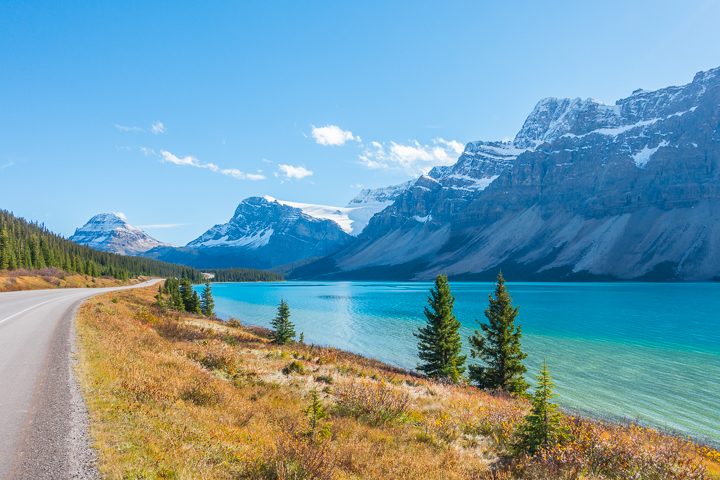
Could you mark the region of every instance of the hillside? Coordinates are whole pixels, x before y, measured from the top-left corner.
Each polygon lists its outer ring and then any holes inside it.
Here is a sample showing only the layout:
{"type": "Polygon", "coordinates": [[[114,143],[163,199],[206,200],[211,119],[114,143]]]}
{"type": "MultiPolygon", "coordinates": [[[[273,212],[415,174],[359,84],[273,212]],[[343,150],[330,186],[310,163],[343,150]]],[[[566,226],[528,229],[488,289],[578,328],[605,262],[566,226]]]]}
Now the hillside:
{"type": "Polygon", "coordinates": [[[402,279],[427,280],[442,271],[457,279],[491,279],[499,268],[522,280],[713,280],[720,277],[720,189],[720,68],[697,73],[689,84],[652,91],[638,90],[610,105],[592,99],[548,98],[539,101],[512,141],[471,141],[455,165],[434,168],[398,197],[392,205],[375,215],[358,239],[329,257],[296,270],[294,276],[302,278],[402,279]]]}
{"type": "Polygon", "coordinates": [[[356,355],[333,349],[300,344],[276,346],[269,343],[262,329],[248,328],[158,309],[153,302],[155,288],[104,295],[85,303],[79,314],[80,373],[91,417],[91,431],[99,452],[101,474],[109,478],[313,479],[378,479],[399,478],[446,479],[576,478],[597,479],[642,478],[682,480],[720,478],[720,454],[714,450],[633,425],[612,425],[577,417],[564,418],[575,438],[570,444],[531,458],[513,455],[507,445],[528,407],[525,401],[491,395],[472,387],[443,385],[356,355]],[[323,415],[309,415],[313,391],[317,391],[323,415]]]}
{"type": "Polygon", "coordinates": [[[50,268],[55,268],[66,272],[94,277],[110,277],[121,280],[142,276],[168,276],[187,277],[198,281],[202,278],[199,272],[191,268],[139,257],[124,256],[95,250],[75,243],[51,232],[42,225],[16,217],[11,213],[0,209],[0,270],[15,271],[19,269],[34,271],[50,268]]]}

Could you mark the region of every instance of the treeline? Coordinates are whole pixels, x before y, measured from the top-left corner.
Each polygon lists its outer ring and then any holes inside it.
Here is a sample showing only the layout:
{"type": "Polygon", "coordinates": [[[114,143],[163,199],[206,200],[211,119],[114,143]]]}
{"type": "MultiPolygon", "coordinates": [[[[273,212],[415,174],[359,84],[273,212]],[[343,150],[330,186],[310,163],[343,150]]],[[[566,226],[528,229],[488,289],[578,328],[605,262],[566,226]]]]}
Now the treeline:
{"type": "Polygon", "coordinates": [[[95,277],[106,276],[124,280],[142,275],[187,278],[193,281],[200,281],[202,277],[199,271],[192,268],[140,257],[124,256],[95,250],[75,243],[49,231],[44,225],[22,219],[5,210],[0,210],[0,270],[13,270],[20,269],[35,270],[50,267],[57,268],[68,272],[87,275],[95,277]]]}
{"type": "Polygon", "coordinates": [[[193,288],[190,279],[186,278],[179,279],[172,277],[169,278],[160,286],[156,295],[156,305],[162,309],[170,309],[178,311],[183,311],[194,314],[208,316],[206,317],[215,318],[214,299],[210,283],[206,280],[204,289],[200,295],[193,288]]]}
{"type": "Polygon", "coordinates": [[[215,276],[212,279],[213,282],[248,282],[271,281],[284,281],[284,276],[280,273],[263,270],[239,268],[232,268],[230,269],[204,270],[208,273],[211,273],[215,276]]]}

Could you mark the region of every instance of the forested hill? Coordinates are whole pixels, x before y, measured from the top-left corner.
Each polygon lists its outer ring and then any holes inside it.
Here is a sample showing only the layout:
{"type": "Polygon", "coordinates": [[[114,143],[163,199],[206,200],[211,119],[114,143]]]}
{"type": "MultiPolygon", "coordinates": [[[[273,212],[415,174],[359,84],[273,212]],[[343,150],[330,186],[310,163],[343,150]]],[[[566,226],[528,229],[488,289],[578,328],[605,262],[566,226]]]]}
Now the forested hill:
{"type": "Polygon", "coordinates": [[[70,272],[95,276],[109,276],[123,280],[141,275],[168,277],[186,277],[198,282],[202,277],[198,271],[189,267],[162,262],[145,258],[119,255],[97,251],[87,247],[81,246],[47,230],[44,226],[15,216],[8,211],[0,210],[0,270],[35,269],[54,267],[70,272]]]}
{"type": "Polygon", "coordinates": [[[214,275],[211,281],[218,282],[258,282],[263,281],[267,282],[274,281],[283,281],[284,277],[281,273],[264,270],[236,268],[232,268],[228,269],[217,269],[203,270],[214,275]]]}

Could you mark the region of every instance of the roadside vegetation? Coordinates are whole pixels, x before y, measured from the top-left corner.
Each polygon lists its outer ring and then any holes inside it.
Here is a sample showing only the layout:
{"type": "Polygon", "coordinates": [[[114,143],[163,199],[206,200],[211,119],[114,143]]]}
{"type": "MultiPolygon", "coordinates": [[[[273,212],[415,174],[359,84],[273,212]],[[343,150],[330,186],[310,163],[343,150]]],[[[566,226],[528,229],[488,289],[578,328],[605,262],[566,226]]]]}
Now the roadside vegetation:
{"type": "MultiPolygon", "coordinates": [[[[615,425],[561,414],[552,402],[553,395],[549,369],[543,368],[531,402],[523,392],[508,392],[501,388],[482,390],[464,380],[457,357],[443,364],[441,356],[427,356],[438,366],[436,379],[420,376],[332,348],[322,348],[293,341],[295,334],[287,305],[279,308],[275,324],[293,335],[278,337],[277,332],[241,325],[238,321],[224,322],[157,303],[155,288],[111,293],[85,302],[77,318],[80,352],[79,371],[91,417],[91,433],[100,454],[100,469],[105,478],[330,479],[473,479],[482,478],[693,479],[720,478],[720,453],[690,442],[635,425],[615,425]]],[[[446,334],[450,351],[455,351],[456,338],[441,319],[451,319],[447,298],[430,307],[428,319],[446,334]]],[[[476,354],[490,350],[492,342],[483,341],[476,354]]],[[[517,331],[511,322],[498,322],[505,331],[517,331]]],[[[498,383],[515,389],[515,380],[498,383]]],[[[430,336],[427,344],[439,346],[430,336]]]]}
{"type": "Polygon", "coordinates": [[[144,281],[148,277],[139,277],[125,281],[110,277],[92,277],[88,275],[67,272],[59,269],[50,267],[37,270],[31,270],[21,269],[0,271],[0,292],[26,290],[32,290],[58,288],[76,288],[85,287],[89,288],[100,287],[111,287],[123,285],[130,285],[144,281]]]}

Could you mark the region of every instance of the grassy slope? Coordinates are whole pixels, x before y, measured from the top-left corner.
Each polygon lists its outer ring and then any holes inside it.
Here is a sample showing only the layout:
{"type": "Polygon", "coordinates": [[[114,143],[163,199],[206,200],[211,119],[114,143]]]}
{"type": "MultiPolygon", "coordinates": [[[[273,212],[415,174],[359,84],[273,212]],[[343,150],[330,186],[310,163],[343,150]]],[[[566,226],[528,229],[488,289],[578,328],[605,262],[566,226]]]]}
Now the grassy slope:
{"type": "Polygon", "coordinates": [[[10,291],[58,288],[101,287],[108,287],[133,284],[142,281],[142,279],[135,279],[125,282],[109,277],[93,277],[85,275],[67,273],[61,270],[51,268],[35,271],[22,270],[8,271],[4,271],[0,270],[0,292],[10,291]]]}
{"type": "Polygon", "coordinates": [[[100,455],[100,468],[105,478],[345,478],[489,478],[491,468],[496,478],[577,478],[579,471],[595,471],[583,478],[627,478],[632,470],[641,472],[640,478],[709,478],[704,470],[717,471],[717,454],[649,430],[600,424],[581,419],[568,419],[578,439],[542,459],[504,459],[508,437],[528,406],[524,402],[495,397],[473,388],[442,386],[354,355],[332,349],[298,345],[279,348],[269,344],[256,330],[231,327],[203,319],[158,311],[152,304],[154,288],[110,294],[92,299],[83,306],[77,319],[81,351],[79,371],[91,415],[91,431],[100,455]],[[309,434],[308,400],[310,390],[317,389],[328,413],[313,435],[309,434]],[[294,361],[296,372],[287,371],[294,361]]]}

